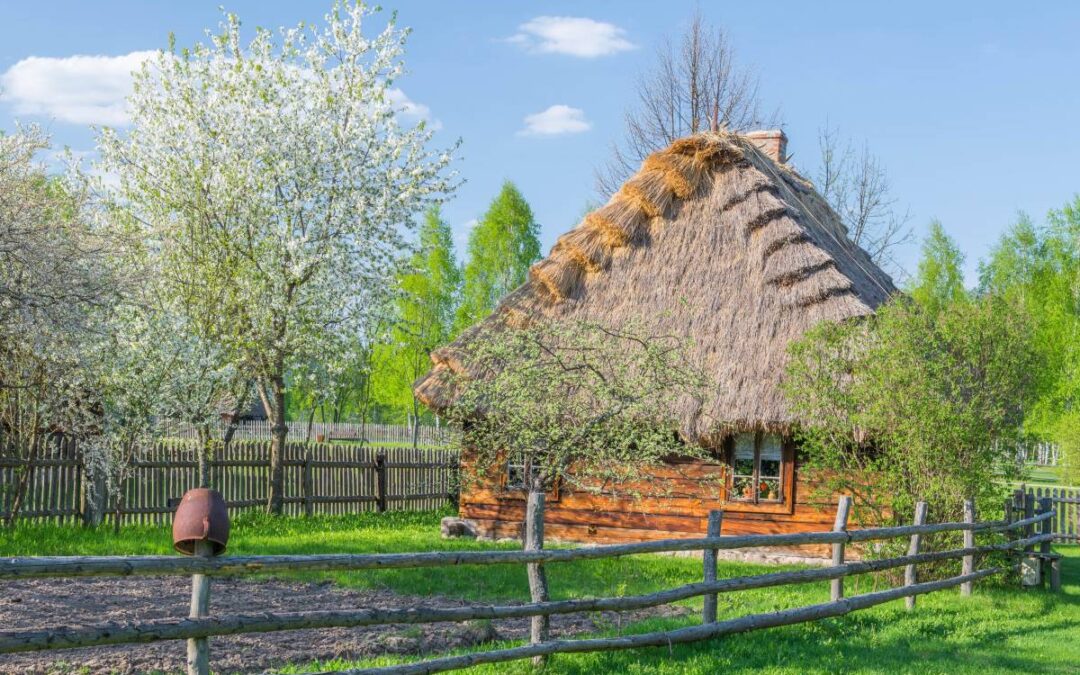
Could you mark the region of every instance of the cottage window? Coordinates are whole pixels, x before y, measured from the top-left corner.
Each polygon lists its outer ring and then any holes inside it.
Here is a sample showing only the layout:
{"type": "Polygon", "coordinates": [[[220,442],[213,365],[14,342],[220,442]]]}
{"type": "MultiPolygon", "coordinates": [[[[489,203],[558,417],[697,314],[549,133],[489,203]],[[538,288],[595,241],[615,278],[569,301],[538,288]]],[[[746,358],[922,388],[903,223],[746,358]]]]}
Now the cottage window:
{"type": "Polygon", "coordinates": [[[732,475],[730,496],[731,500],[754,503],[783,502],[783,442],[781,437],[775,434],[749,433],[736,434],[732,443],[731,454],[731,471],[732,475]]]}
{"type": "MultiPolygon", "coordinates": [[[[527,490],[529,487],[526,480],[526,468],[528,465],[524,453],[518,454],[507,461],[506,465],[505,484],[505,488],[509,490],[527,490]]],[[[540,467],[535,465],[531,467],[534,478],[538,474],[540,467]]]]}

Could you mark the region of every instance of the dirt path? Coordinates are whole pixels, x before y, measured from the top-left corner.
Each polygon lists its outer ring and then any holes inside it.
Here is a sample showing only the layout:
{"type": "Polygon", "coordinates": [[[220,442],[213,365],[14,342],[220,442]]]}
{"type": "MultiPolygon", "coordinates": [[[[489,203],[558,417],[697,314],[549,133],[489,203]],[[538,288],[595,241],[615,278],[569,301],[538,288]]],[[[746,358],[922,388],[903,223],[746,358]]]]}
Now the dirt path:
{"type": "MultiPolygon", "coordinates": [[[[286,664],[338,658],[351,659],[388,653],[427,654],[499,639],[528,637],[528,618],[464,624],[395,625],[338,629],[301,630],[211,638],[211,669],[217,673],[259,672],[286,664]]],[[[177,577],[133,579],[49,579],[4,583],[0,595],[0,631],[15,631],[54,626],[73,626],[183,617],[187,615],[190,590],[189,580],[177,577]]],[[[377,607],[405,607],[420,603],[451,607],[467,603],[447,598],[413,598],[379,590],[349,590],[327,583],[299,583],[218,578],[213,581],[211,609],[214,614],[298,611],[377,607]]],[[[186,646],[182,640],[148,644],[99,647],[0,656],[0,673],[112,673],[183,672],[186,646]]],[[[551,629],[556,637],[585,633],[651,617],[685,614],[685,607],[662,607],[638,612],[553,616],[551,629]]]]}

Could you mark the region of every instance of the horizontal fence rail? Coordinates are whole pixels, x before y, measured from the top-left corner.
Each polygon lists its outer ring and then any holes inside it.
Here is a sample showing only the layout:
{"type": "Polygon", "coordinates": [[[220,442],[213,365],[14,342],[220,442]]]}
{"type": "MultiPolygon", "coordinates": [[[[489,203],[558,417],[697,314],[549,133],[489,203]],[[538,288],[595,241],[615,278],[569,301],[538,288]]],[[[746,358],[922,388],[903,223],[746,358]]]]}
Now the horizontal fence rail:
{"type": "Polygon", "coordinates": [[[423,675],[488,663],[494,663],[562,653],[577,653],[620,650],[694,642],[731,634],[801,623],[839,616],[894,600],[945,589],[1007,571],[1003,566],[939,581],[927,582],[804,607],[768,613],[754,614],[719,622],[678,629],[617,637],[570,640],[559,640],[506,649],[434,659],[414,664],[376,668],[326,672],[319,675],[423,675]]]}
{"type": "MultiPolygon", "coordinates": [[[[34,459],[0,454],[0,519],[7,519],[15,505],[15,494],[22,492],[19,520],[44,520],[52,522],[96,522],[105,519],[144,524],[167,524],[179,499],[187,490],[199,486],[197,442],[169,439],[137,450],[126,471],[119,493],[106,497],[103,476],[95,481],[76,442],[56,438],[34,459]]],[[[284,512],[289,515],[342,514],[375,511],[437,509],[457,498],[458,450],[446,448],[419,448],[392,446],[289,443],[284,451],[284,512]]],[[[270,445],[268,441],[236,441],[214,451],[209,462],[210,486],[221,492],[231,513],[266,507],[270,478],[270,445]]]]}
{"type": "Polygon", "coordinates": [[[659,553],[845,543],[879,540],[911,535],[970,530],[981,531],[1006,531],[1047,521],[1051,515],[1040,515],[1010,523],[998,521],[971,524],[963,522],[875,529],[766,535],[741,535],[707,538],[662,540],[567,549],[431,552],[390,554],[337,554],[242,556],[211,558],[165,556],[93,556],[17,558],[0,560],[0,580],[22,578],[100,576],[147,576],[199,574],[220,575],[290,571],[348,571],[472,565],[486,565],[564,562],[603,559],[650,553],[659,553]]]}
{"type": "MultiPolygon", "coordinates": [[[[853,530],[773,535],[713,536],[697,539],[656,541],[585,548],[530,551],[474,551],[391,554],[209,557],[182,558],[171,556],[14,558],[0,561],[0,580],[58,577],[192,574],[195,585],[206,584],[207,575],[264,573],[297,570],[363,570],[501,564],[552,563],[613,558],[646,553],[831,543],[836,546],[949,532],[964,532],[964,547],[938,551],[914,552],[898,557],[850,561],[828,567],[770,573],[716,580],[706,569],[703,581],[644,595],[534,602],[523,605],[365,609],[254,614],[90,626],[0,632],[0,653],[8,653],[185,639],[206,651],[206,639],[216,636],[301,629],[517,618],[600,611],[623,611],[657,606],[691,598],[751,589],[828,580],[940,561],[963,559],[962,574],[945,579],[919,582],[911,573],[899,587],[807,606],[717,621],[706,616],[702,624],[673,630],[615,637],[543,641],[522,646],[438,658],[407,664],[344,673],[432,673],[475,665],[557,654],[667,645],[838,616],[886,602],[958,586],[963,588],[980,579],[1021,567],[1025,559],[1055,560],[1048,547],[1054,535],[1048,528],[1056,514],[1045,499],[1035,514],[1031,503],[1010,503],[1005,521],[975,522],[972,506],[964,522],[853,530]],[[1012,562],[980,570],[974,569],[975,556],[1001,551],[1014,552],[1012,562]],[[976,536],[1016,532],[1016,538],[980,545],[966,545],[976,536]]],[[[209,672],[205,655],[188,669],[195,674],[209,672]]],[[[716,565],[715,557],[705,557],[705,565],[716,565]]]]}

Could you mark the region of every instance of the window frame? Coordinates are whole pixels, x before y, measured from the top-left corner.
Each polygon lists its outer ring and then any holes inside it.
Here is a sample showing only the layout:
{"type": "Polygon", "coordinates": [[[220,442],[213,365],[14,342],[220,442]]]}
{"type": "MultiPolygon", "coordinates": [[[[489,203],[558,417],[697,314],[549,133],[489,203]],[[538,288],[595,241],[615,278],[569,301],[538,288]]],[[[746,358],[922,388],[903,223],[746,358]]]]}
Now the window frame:
{"type": "MultiPolygon", "coordinates": [[[[527,498],[528,491],[524,484],[515,485],[510,482],[511,471],[517,469],[524,476],[525,462],[514,462],[512,457],[508,457],[499,462],[498,482],[499,488],[497,498],[505,500],[523,500],[527,498]]],[[[545,497],[547,501],[558,502],[560,497],[561,489],[561,481],[556,477],[545,491],[545,497]]],[[[539,467],[533,467],[534,471],[539,470],[539,467]]]]}
{"type": "Polygon", "coordinates": [[[754,457],[753,484],[760,484],[760,470],[763,441],[766,436],[772,435],[780,437],[780,486],[778,498],[774,500],[762,499],[756,489],[752,498],[737,497],[734,491],[736,439],[740,434],[733,434],[724,441],[724,455],[729,473],[726,483],[726,509],[734,511],[789,514],[794,512],[795,448],[792,440],[779,434],[773,434],[760,432],[743,432],[754,435],[754,457]]]}

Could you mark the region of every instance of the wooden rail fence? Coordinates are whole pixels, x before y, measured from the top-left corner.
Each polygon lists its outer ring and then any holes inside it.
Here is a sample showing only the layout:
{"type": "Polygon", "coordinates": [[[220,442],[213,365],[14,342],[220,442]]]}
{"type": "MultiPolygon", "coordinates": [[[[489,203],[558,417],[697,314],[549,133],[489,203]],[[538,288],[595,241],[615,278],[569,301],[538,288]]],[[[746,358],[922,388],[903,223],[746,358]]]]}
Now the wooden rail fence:
{"type": "MultiPolygon", "coordinates": [[[[449,449],[289,443],[284,456],[285,513],[290,514],[341,514],[368,511],[436,509],[456,498],[458,451],[449,449]]],[[[6,519],[12,508],[18,482],[30,471],[19,519],[70,522],[93,520],[95,508],[109,518],[119,517],[124,522],[161,524],[170,521],[178,499],[189,489],[197,486],[197,459],[194,441],[164,441],[136,453],[122,487],[122,502],[94,503],[85,461],[76,443],[56,438],[34,462],[0,456],[0,519],[6,519]]],[[[237,441],[217,452],[210,462],[211,486],[223,493],[231,513],[264,507],[269,493],[269,441],[237,441]]],[[[104,491],[99,481],[97,490],[104,491]]]]}
{"type": "Polygon", "coordinates": [[[402,665],[347,671],[351,673],[427,674],[466,667],[562,653],[617,650],[697,641],[724,635],[839,616],[890,601],[959,586],[966,595],[972,582],[1019,567],[1023,560],[1051,560],[1049,524],[1054,516],[1047,499],[1040,503],[1040,513],[1015,518],[1017,504],[1010,499],[1003,521],[976,522],[974,508],[969,506],[964,522],[853,530],[845,527],[850,502],[843,498],[834,531],[796,534],[721,536],[721,513],[710,515],[707,537],[569,549],[517,551],[476,551],[387,554],[347,554],[184,558],[173,556],[22,558],[0,560],[0,580],[51,577],[193,575],[192,618],[27,630],[10,627],[0,632],[0,654],[182,639],[188,640],[188,672],[209,673],[209,639],[213,636],[301,629],[530,617],[583,612],[621,611],[651,607],[696,597],[705,597],[702,623],[678,629],[620,636],[535,642],[521,646],[442,657],[402,665]],[[222,616],[207,616],[209,579],[216,575],[266,573],[302,570],[360,570],[502,564],[555,563],[671,551],[705,551],[703,581],[643,595],[538,602],[503,606],[481,605],[458,607],[364,608],[222,616]],[[715,595],[742,590],[823,581],[905,567],[903,586],[847,597],[835,591],[829,602],[717,621],[715,595]],[[841,550],[833,566],[722,579],[716,579],[716,550],[829,543],[841,550]],[[898,558],[845,561],[842,550],[852,543],[911,537],[909,553],[898,558]],[[914,567],[922,563],[962,559],[961,574],[944,579],[918,581],[914,567]],[[920,537],[941,532],[965,533],[963,548],[920,553],[920,537]],[[999,565],[976,570],[977,558],[993,552],[1010,552],[1014,555],[999,565]],[[976,545],[975,536],[1004,534],[1004,539],[976,545]]]}

